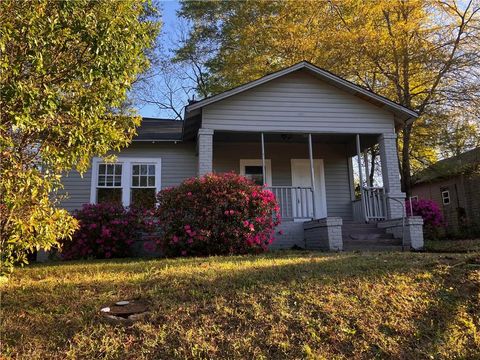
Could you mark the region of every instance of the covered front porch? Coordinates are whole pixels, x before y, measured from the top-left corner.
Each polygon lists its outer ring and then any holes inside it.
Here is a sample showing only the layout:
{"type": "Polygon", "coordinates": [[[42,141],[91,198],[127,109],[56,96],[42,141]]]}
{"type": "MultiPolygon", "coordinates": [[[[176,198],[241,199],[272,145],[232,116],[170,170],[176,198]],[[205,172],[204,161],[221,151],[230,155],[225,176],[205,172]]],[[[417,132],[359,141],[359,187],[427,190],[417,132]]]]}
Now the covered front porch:
{"type": "MultiPolygon", "coordinates": [[[[295,245],[308,248],[308,234],[310,228],[324,228],[327,238],[329,230],[340,228],[340,237],[343,223],[365,223],[396,219],[404,219],[403,194],[400,190],[400,181],[396,151],[395,134],[357,134],[246,132],[215,131],[208,129],[200,129],[198,135],[198,167],[200,175],[210,172],[237,172],[270,189],[275,195],[279,204],[282,221],[281,229],[284,235],[277,237],[276,247],[287,248],[295,245]],[[379,143],[383,186],[373,187],[365,175],[368,171],[368,161],[362,162],[366,149],[379,143]]],[[[338,245],[332,249],[341,250],[343,245],[338,245]]]]}

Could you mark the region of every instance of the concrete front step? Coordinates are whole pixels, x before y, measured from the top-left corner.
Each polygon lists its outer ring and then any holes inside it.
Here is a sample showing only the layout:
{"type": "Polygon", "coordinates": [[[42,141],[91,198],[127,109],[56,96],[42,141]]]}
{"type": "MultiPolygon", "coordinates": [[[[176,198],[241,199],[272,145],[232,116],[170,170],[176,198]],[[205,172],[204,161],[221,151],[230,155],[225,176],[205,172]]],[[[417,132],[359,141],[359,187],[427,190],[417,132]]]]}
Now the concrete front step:
{"type": "Polygon", "coordinates": [[[399,245],[378,245],[360,246],[354,245],[356,246],[349,246],[345,245],[343,249],[343,250],[347,252],[352,251],[375,252],[390,252],[404,251],[403,246],[399,245]]]}
{"type": "Polygon", "coordinates": [[[364,233],[361,233],[343,234],[342,237],[344,241],[347,240],[373,240],[381,238],[390,239],[394,239],[394,238],[393,234],[388,234],[384,232],[368,232],[364,233]]]}
{"type": "Polygon", "coordinates": [[[344,241],[344,251],[404,251],[401,240],[397,239],[389,239],[381,238],[383,239],[367,240],[350,240],[344,241]]]}
{"type": "Polygon", "coordinates": [[[361,240],[344,240],[344,245],[366,246],[373,245],[389,245],[393,246],[398,245],[402,245],[402,241],[403,240],[399,239],[377,238],[379,239],[361,240]]]}

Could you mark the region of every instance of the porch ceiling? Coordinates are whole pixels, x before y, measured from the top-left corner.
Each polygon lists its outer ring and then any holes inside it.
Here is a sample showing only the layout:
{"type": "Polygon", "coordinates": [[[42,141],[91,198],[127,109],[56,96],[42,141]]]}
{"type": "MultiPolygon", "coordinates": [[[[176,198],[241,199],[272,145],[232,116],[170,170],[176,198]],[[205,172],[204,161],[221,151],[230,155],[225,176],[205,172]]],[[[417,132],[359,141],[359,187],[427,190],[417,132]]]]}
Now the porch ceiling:
{"type": "MultiPolygon", "coordinates": [[[[323,134],[312,134],[312,139],[313,143],[334,144],[345,144],[351,156],[356,155],[355,139],[356,135],[352,134],[338,134],[327,133],[323,134]]],[[[214,134],[214,142],[237,142],[260,143],[261,139],[261,133],[245,132],[224,132],[216,131],[214,134]]],[[[308,134],[290,133],[264,133],[265,143],[303,143],[308,144],[308,134]]],[[[361,146],[363,150],[374,145],[378,142],[378,134],[362,134],[360,137],[361,146]]]]}

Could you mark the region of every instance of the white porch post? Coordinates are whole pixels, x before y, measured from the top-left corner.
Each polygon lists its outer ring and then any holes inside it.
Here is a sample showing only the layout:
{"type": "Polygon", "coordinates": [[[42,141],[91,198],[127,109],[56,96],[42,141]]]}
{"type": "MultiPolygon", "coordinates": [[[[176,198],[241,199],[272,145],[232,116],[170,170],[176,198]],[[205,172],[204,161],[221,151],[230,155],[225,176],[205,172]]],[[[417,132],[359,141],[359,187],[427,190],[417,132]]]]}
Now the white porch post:
{"type": "Polygon", "coordinates": [[[365,221],[368,222],[368,218],[366,209],[366,205],[363,187],[363,177],[361,161],[361,152],[360,135],[358,134],[357,133],[356,138],[357,162],[358,164],[359,173],[360,191],[361,200],[362,204],[362,208],[365,221]]]}
{"type": "MultiPolygon", "coordinates": [[[[265,155],[265,149],[264,138],[264,134],[262,131],[261,136],[261,144],[262,162],[262,169],[263,185],[267,185],[266,174],[265,155]]],[[[271,183],[270,186],[272,185],[271,183]]]]}
{"type": "Polygon", "coordinates": [[[210,129],[200,128],[198,131],[197,143],[198,149],[198,175],[201,176],[206,174],[212,172],[213,168],[213,138],[214,130],[210,129]]]}
{"type": "Polygon", "coordinates": [[[315,185],[314,164],[313,155],[312,134],[310,133],[308,134],[309,150],[310,169],[311,179],[312,196],[312,200],[313,214],[315,219],[318,218],[317,213],[317,207],[315,203],[315,198],[316,190],[315,185]]]}
{"type": "Polygon", "coordinates": [[[403,207],[402,205],[405,199],[405,194],[401,192],[400,173],[398,163],[398,156],[396,144],[396,133],[384,133],[378,137],[380,150],[383,184],[387,198],[387,218],[392,219],[401,218],[403,215],[403,207]],[[400,203],[397,201],[391,199],[394,198],[401,201],[400,203]]]}
{"type": "Polygon", "coordinates": [[[365,169],[365,173],[366,183],[368,187],[371,187],[372,185],[370,182],[369,170],[368,157],[368,153],[367,148],[363,153],[364,157],[365,169]]]}

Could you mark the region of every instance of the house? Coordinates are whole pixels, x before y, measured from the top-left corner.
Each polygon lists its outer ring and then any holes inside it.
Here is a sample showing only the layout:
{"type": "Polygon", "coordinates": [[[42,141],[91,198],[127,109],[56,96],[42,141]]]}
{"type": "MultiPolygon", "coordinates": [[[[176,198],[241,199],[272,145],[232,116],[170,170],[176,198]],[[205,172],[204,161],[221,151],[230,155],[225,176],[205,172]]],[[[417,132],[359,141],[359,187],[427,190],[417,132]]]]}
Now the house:
{"type": "Polygon", "coordinates": [[[72,171],[63,181],[68,197],[62,205],[69,210],[79,208],[82,204],[114,199],[128,205],[142,201],[153,201],[154,194],[161,189],[176,185],[187,178],[212,172],[235,171],[269,187],[275,193],[281,209],[283,235],[279,236],[273,246],[280,248],[289,248],[295,245],[312,249],[341,250],[351,248],[390,246],[419,248],[423,247],[422,220],[417,218],[404,219],[404,193],[401,192],[396,143],[396,132],[407,121],[412,121],[418,116],[415,112],[304,61],[217,95],[188,104],[183,121],[163,119],[144,119],[132,144],[118,154],[117,164],[106,164],[99,158],[93,159],[92,168],[82,177],[72,171]],[[383,184],[383,188],[364,187],[361,201],[355,200],[352,159],[376,143],[380,144],[383,184]]]}
{"type": "Polygon", "coordinates": [[[445,159],[436,163],[414,176],[414,182],[412,188],[412,194],[414,198],[432,200],[439,204],[445,219],[448,233],[460,233],[466,230],[480,227],[480,148],[476,148],[456,156],[445,159]]]}

